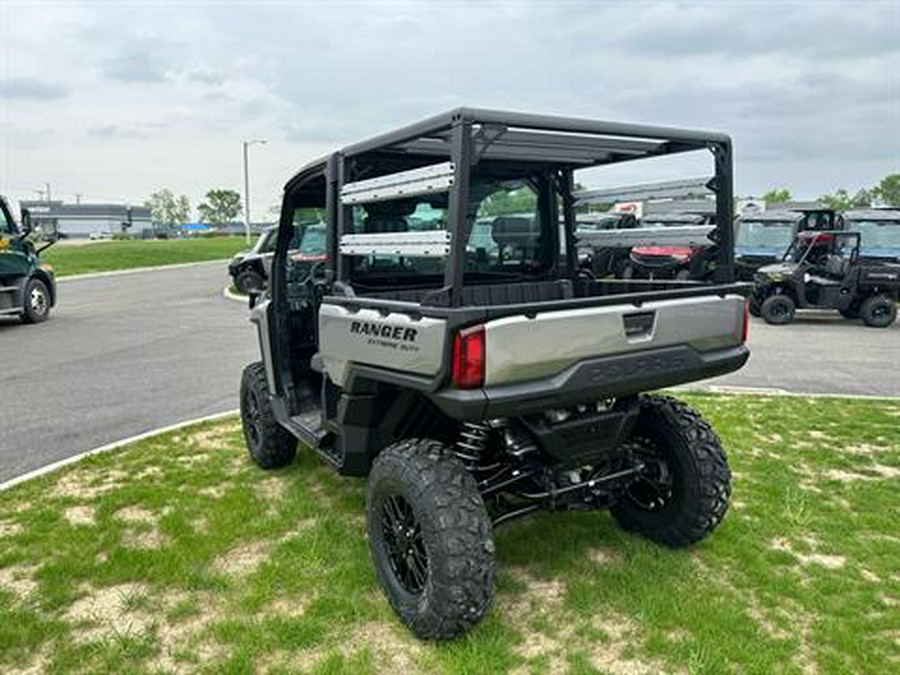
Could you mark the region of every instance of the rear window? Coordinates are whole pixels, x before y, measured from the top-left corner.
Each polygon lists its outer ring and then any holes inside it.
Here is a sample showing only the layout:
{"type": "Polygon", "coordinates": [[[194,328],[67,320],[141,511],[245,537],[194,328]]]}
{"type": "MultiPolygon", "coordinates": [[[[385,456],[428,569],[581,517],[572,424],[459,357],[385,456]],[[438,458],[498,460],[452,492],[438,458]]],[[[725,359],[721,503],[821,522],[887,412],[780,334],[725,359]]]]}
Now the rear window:
{"type": "MultiPolygon", "coordinates": [[[[528,181],[497,181],[475,180],[470,187],[469,221],[472,225],[466,243],[465,271],[468,280],[491,278],[504,273],[529,275],[541,272],[545,266],[541,263],[543,244],[536,191],[528,181]]],[[[370,233],[398,233],[447,229],[449,213],[446,193],[370,203],[352,207],[349,231],[355,234],[370,233]]],[[[351,258],[353,281],[365,284],[367,279],[387,283],[416,283],[415,277],[443,275],[445,263],[444,259],[391,255],[374,255],[351,258]]]]}

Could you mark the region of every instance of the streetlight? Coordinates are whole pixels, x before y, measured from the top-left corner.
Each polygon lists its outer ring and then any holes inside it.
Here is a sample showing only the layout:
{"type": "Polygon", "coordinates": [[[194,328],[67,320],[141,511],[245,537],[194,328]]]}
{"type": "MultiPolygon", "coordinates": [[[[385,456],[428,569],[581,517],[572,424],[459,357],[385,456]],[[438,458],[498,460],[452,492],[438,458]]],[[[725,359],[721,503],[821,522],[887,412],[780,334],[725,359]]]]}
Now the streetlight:
{"type": "Polygon", "coordinates": [[[268,142],[264,139],[243,140],[243,156],[244,186],[245,190],[244,194],[245,202],[245,227],[246,241],[249,245],[251,239],[250,228],[250,206],[249,187],[248,164],[248,146],[256,144],[265,144],[268,142]]]}

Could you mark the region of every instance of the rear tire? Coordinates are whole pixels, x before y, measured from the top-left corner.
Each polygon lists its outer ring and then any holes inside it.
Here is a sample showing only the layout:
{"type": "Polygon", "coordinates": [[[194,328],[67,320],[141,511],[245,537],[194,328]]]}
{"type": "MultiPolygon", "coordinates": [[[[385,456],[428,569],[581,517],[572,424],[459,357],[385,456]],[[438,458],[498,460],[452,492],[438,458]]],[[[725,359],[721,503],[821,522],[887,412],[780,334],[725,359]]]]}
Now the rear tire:
{"type": "Polygon", "coordinates": [[[777,294],[769,297],[764,300],[760,307],[760,313],[763,319],[768,323],[774,325],[782,325],[790,323],[794,317],[796,307],[794,302],[789,296],[782,294],[777,294]]]}
{"type": "Polygon", "coordinates": [[[671,397],[643,395],[640,402],[641,409],[632,439],[635,457],[645,463],[643,476],[630,485],[624,496],[609,511],[623,528],[670,547],[680,548],[702,540],[718,525],[726,513],[731,490],[731,474],[720,441],[710,426],[696,411],[671,397]]]}
{"type": "Polygon", "coordinates": [[[51,301],[49,291],[45,283],[41,280],[32,278],[26,283],[23,300],[24,304],[23,311],[21,315],[23,322],[28,323],[37,323],[46,321],[49,316],[51,301]]]}
{"type": "Polygon", "coordinates": [[[475,481],[456,457],[441,443],[427,439],[409,439],[390,445],[379,454],[369,475],[367,494],[367,519],[368,537],[373,563],[380,583],[392,607],[402,620],[418,637],[428,639],[447,639],[463,633],[485,615],[494,596],[494,548],[491,523],[475,481]]]}
{"type": "Polygon", "coordinates": [[[751,298],[748,304],[748,311],[750,315],[757,318],[761,316],[760,306],[759,302],[755,299],[751,298]]]}
{"type": "Polygon", "coordinates": [[[240,400],[241,419],[245,441],[251,459],[263,469],[274,469],[289,465],[296,455],[297,439],[277,422],[271,406],[265,369],[263,363],[257,362],[249,365],[244,369],[241,383],[240,400]]]}
{"type": "Polygon", "coordinates": [[[886,328],[890,326],[897,318],[897,307],[895,302],[885,295],[877,295],[869,298],[864,301],[860,309],[860,314],[865,324],[871,327],[886,328]]]}

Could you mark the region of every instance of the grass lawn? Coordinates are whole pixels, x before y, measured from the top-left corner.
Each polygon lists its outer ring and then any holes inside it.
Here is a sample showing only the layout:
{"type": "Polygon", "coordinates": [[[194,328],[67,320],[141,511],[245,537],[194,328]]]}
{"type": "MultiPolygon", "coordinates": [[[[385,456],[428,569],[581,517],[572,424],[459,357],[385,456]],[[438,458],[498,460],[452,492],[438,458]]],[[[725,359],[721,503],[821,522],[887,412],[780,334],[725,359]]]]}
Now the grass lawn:
{"type": "Polygon", "coordinates": [[[58,276],[185,263],[229,258],[239,251],[248,248],[244,237],[229,237],[164,240],[138,240],[102,241],[80,245],[56,245],[42,254],[41,258],[52,264],[58,276]]]}
{"type": "Polygon", "coordinates": [[[53,672],[414,673],[886,673],[900,670],[900,402],[760,397],[720,397],[697,394],[682,396],[701,409],[722,435],[735,474],[733,506],[714,536],[689,551],[668,551],[620,531],[606,513],[543,513],[497,530],[498,588],[496,604],[486,620],[464,638],[445,644],[418,643],[395,619],[377,585],[364,536],[364,482],[338,477],[306,450],[291,467],[269,474],[255,468],[246,457],[237,420],[209,423],[156,438],[81,463],[0,493],[0,672],[53,672]]]}

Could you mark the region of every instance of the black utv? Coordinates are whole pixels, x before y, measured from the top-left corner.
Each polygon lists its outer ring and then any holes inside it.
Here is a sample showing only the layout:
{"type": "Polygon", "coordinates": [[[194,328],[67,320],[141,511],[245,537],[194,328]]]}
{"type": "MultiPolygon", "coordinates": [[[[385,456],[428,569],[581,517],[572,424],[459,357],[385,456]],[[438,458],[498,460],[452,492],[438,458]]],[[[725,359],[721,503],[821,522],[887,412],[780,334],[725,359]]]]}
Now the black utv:
{"type": "Polygon", "coordinates": [[[251,459],[265,469],[290,465],[300,440],[343,475],[367,477],[367,533],[373,564],[391,606],[416,635],[447,639],[468,629],[487,613],[494,591],[494,528],[538,510],[609,509],[620,526],[670,547],[684,547],[705,538],[724,518],[731,488],[726,456],[714,431],[697,413],[673,398],[644,392],[735,371],[747,361],[745,286],[733,283],[731,141],[724,134],[486,110],[458,109],[345,148],[308,165],[286,184],[269,289],[254,300],[251,318],[258,328],[262,359],[244,369],[240,397],[244,435],[251,459]],[[715,274],[705,283],[600,279],[578,265],[574,184],[580,170],[691,150],[711,160],[721,242],[715,274]],[[310,274],[289,256],[298,211],[324,211],[327,257],[310,274]]]}
{"type": "Polygon", "coordinates": [[[736,232],[735,241],[735,263],[736,275],[739,280],[753,281],[756,271],[763,267],[780,261],[797,234],[804,231],[844,230],[844,220],[840,214],[817,203],[794,202],[787,204],[776,205],[767,210],[743,215],[735,221],[736,232]]]}
{"type": "Polygon", "coordinates": [[[756,273],[754,293],[750,305],[750,312],[771,324],[780,325],[789,323],[793,320],[796,310],[810,308],[838,310],[846,319],[861,318],[866,325],[881,328],[889,327],[896,320],[898,296],[900,292],[900,265],[860,258],[861,236],[859,232],[839,231],[809,231],[798,234],[781,262],[763,267],[756,273]]]}

